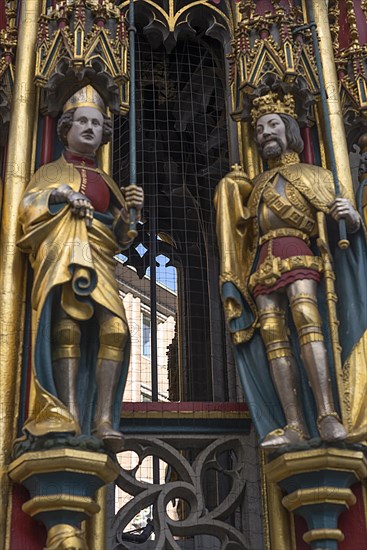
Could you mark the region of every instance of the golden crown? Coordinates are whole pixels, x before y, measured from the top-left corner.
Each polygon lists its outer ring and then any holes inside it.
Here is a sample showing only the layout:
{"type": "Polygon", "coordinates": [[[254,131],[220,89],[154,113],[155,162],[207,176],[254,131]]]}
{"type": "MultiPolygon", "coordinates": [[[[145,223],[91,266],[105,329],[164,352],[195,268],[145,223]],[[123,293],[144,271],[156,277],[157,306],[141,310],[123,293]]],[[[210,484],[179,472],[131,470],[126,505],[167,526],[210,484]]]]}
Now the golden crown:
{"type": "Polygon", "coordinates": [[[257,98],[253,100],[253,107],[251,111],[252,125],[255,126],[257,121],[261,116],[274,113],[279,114],[286,114],[296,119],[297,117],[295,110],[295,102],[293,96],[290,94],[285,94],[282,101],[277,94],[270,91],[268,94],[257,98]]]}
{"type": "Polygon", "coordinates": [[[88,85],[83,88],[79,90],[70,97],[65,103],[63,108],[63,112],[69,111],[69,110],[81,107],[92,107],[98,109],[101,113],[105,113],[105,105],[100,95],[91,85],[88,85]]]}

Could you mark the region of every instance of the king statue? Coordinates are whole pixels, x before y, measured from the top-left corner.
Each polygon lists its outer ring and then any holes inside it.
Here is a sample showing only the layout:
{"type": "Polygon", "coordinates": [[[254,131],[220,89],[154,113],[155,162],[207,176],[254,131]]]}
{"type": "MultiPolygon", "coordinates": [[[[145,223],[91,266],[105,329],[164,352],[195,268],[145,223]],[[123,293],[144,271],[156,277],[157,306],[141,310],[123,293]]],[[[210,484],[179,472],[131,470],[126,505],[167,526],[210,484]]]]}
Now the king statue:
{"type": "Polygon", "coordinates": [[[294,108],[294,98],[288,93],[283,98],[271,92],[254,100],[251,113],[255,140],[268,169],[250,181],[237,165],[219,184],[216,191],[217,231],[221,262],[221,293],[234,345],[236,362],[248,405],[261,438],[261,445],[266,451],[304,442],[312,436],[328,442],[347,439],[347,431],[340,417],[340,407],[332,349],[324,283],[325,273],[324,262],[317,247],[321,212],[330,225],[343,218],[349,235],[359,233],[360,219],[342,182],[340,196],[335,196],[332,173],[320,167],[301,163],[298,155],[304,148],[294,108]]]}
{"type": "Polygon", "coordinates": [[[76,93],[66,102],[57,128],[59,137],[65,148],[61,158],[41,167],[34,175],[25,191],[20,205],[19,218],[22,234],[17,246],[28,256],[34,272],[31,302],[33,330],[32,355],[34,398],[23,431],[37,437],[57,433],[93,435],[102,440],[106,448],[114,452],[121,451],[124,438],[118,429],[122,396],[128,370],[130,339],[125,313],[115,277],[115,254],[131,245],[132,240],[129,236],[129,210],[135,207],[138,221],[143,204],[143,190],[134,184],[121,191],[112,178],[98,168],[96,154],[101,145],[110,141],[112,134],[111,119],[106,116],[104,102],[96,90],[90,84],[76,93]]]}

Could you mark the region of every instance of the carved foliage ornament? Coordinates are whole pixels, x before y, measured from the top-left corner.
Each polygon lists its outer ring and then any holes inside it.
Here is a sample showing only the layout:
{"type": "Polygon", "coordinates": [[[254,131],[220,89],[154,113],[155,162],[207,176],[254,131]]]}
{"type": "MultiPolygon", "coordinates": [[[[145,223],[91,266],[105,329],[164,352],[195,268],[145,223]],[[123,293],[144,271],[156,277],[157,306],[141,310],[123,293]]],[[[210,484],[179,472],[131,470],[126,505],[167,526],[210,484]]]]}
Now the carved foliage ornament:
{"type": "Polygon", "coordinates": [[[54,8],[49,8],[46,14],[41,16],[39,24],[35,83],[43,89],[43,110],[54,116],[60,111],[63,104],[70,95],[87,84],[91,84],[99,92],[110,109],[116,113],[126,114],[128,110],[128,39],[124,16],[119,9],[111,2],[103,0],[58,0],[54,8]]]}
{"type": "Polygon", "coordinates": [[[317,94],[319,85],[312,50],[310,31],[303,27],[304,23],[302,10],[290,0],[288,7],[275,0],[271,2],[272,9],[267,11],[260,7],[260,3],[249,0],[241,0],[239,7],[241,18],[235,30],[235,39],[233,43],[233,53],[229,56],[232,66],[233,82],[238,93],[236,100],[236,111],[240,108],[246,96],[250,95],[260,87],[270,82],[282,82],[288,86],[299,87],[299,82],[303,80],[302,88],[307,88],[311,94],[317,94]]]}
{"type": "Polygon", "coordinates": [[[367,46],[365,42],[365,34],[367,26],[367,4],[364,0],[359,5],[350,0],[343,2],[339,0],[330,0],[328,9],[330,29],[332,38],[336,65],[340,84],[340,94],[343,113],[347,127],[360,115],[365,116],[367,112],[367,66],[366,62],[367,46]]]}
{"type": "MultiPolygon", "coordinates": [[[[233,35],[233,17],[234,5],[232,0],[201,0],[193,2],[186,2],[182,0],[172,0],[168,2],[161,0],[137,0],[135,8],[136,12],[136,20],[142,25],[144,33],[154,50],[163,43],[167,51],[171,52],[176,45],[179,37],[195,37],[198,33],[198,29],[206,35],[219,40],[223,44],[228,43],[233,35]]],[[[125,0],[119,4],[121,9],[127,10],[130,0],[125,0]]]]}

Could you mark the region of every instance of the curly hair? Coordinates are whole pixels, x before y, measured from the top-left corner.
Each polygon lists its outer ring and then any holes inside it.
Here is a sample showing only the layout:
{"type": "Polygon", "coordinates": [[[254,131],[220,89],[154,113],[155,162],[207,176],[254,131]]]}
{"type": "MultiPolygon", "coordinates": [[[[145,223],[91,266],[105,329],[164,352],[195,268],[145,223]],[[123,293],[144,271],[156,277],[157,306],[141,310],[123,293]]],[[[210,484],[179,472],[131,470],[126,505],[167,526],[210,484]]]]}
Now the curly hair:
{"type": "MultiPolygon", "coordinates": [[[[285,126],[285,130],[287,141],[288,148],[293,151],[299,154],[303,151],[304,147],[304,143],[301,135],[300,128],[296,120],[290,116],[283,114],[279,114],[279,116],[283,122],[285,126]]],[[[258,142],[255,131],[254,136],[255,141],[258,145],[258,142]]]]}
{"type": "MultiPolygon", "coordinates": [[[[75,108],[69,110],[62,114],[58,122],[57,127],[57,133],[60,140],[67,147],[67,135],[72,125],[73,121],[74,114],[77,109],[75,108]]],[[[103,131],[101,145],[108,143],[112,138],[112,119],[103,113],[103,131]]]]}
{"type": "Polygon", "coordinates": [[[302,138],[299,125],[295,119],[288,115],[280,114],[280,117],[284,123],[286,132],[286,136],[288,145],[288,148],[294,151],[299,154],[303,151],[304,147],[304,142],[302,138]]]}

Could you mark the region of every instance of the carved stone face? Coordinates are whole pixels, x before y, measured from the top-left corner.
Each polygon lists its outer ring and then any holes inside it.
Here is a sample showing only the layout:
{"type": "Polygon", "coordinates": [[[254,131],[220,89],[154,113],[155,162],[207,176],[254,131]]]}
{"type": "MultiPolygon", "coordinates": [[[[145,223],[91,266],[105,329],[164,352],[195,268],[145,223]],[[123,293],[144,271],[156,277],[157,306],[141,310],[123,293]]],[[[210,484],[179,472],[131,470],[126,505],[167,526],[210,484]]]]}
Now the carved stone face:
{"type": "Polygon", "coordinates": [[[256,140],[259,146],[262,155],[265,160],[276,158],[287,152],[288,147],[285,124],[278,114],[267,114],[259,118],[256,124],[256,140]]]}
{"type": "Polygon", "coordinates": [[[74,114],[72,126],[66,136],[69,150],[81,154],[94,155],[100,146],[102,141],[104,120],[102,114],[99,110],[92,107],[78,107],[74,114]]]}

